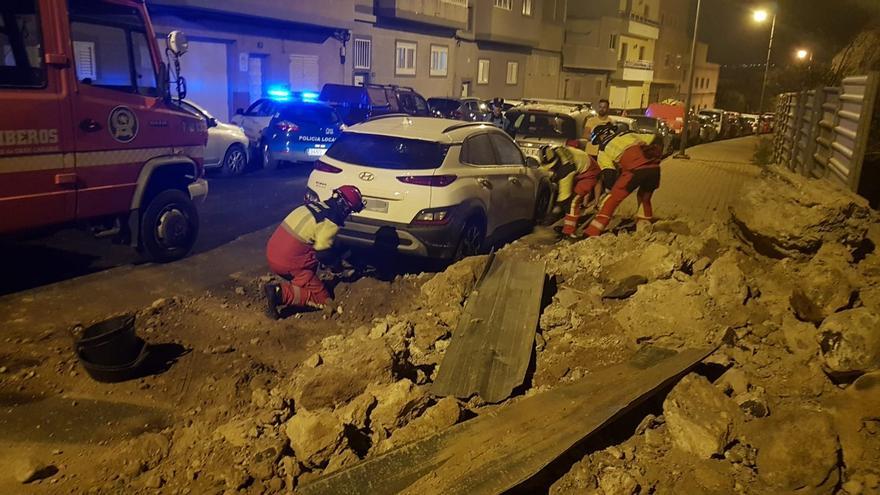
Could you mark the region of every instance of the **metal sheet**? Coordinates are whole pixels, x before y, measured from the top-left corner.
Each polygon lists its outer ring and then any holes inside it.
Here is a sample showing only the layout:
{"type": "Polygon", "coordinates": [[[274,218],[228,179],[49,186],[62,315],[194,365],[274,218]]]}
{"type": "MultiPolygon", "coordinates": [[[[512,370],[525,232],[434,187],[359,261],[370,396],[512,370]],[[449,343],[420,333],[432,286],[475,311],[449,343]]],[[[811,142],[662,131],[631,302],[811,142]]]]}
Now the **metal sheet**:
{"type": "Polygon", "coordinates": [[[466,398],[478,394],[486,402],[499,402],[509,397],[514,388],[522,384],[530,360],[538,322],[545,275],[544,263],[513,260],[493,256],[484,276],[468,300],[431,389],[433,395],[466,398]]]}
{"type": "Polygon", "coordinates": [[[594,372],[577,382],[535,395],[453,427],[428,438],[393,450],[383,455],[330,475],[300,488],[302,494],[366,494],[377,495],[403,493],[422,495],[428,493],[480,495],[501,493],[524,482],[576,444],[674,381],[711,353],[712,349],[686,350],[679,352],[657,349],[650,349],[637,354],[630,362],[594,372]]]}

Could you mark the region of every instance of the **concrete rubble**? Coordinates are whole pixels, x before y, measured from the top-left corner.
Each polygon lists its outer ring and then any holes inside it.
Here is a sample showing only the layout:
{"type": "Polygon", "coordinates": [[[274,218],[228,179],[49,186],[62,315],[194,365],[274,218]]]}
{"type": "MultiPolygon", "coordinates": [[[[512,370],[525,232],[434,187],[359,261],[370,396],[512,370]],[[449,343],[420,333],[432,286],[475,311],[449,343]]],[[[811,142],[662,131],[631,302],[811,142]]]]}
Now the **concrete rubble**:
{"type": "MultiPolygon", "coordinates": [[[[342,299],[363,293],[375,299],[345,301],[345,313],[304,315],[303,319],[323,330],[294,363],[264,364],[246,339],[230,340],[228,354],[199,354],[201,359],[236,359],[228,394],[235,398],[187,410],[186,421],[138,437],[126,448],[128,472],[114,459],[105,460],[99,493],[111,493],[120,485],[109,473],[121,472],[132,493],[154,493],[157,487],[175,493],[286,493],[325,475],[502,407],[527,395],[573,381],[605,366],[622,362],[646,344],[674,349],[719,344],[718,350],[701,367],[679,381],[664,397],[644,403],[636,418],[611,424],[597,440],[573,454],[565,470],[545,482],[551,493],[643,494],[648,493],[764,493],[855,494],[878,493],[880,446],[880,259],[874,250],[870,226],[877,216],[855,197],[778,170],[768,173],[731,208],[729,224],[688,225],[676,219],[660,219],[649,233],[620,228],[598,238],[552,245],[530,235],[503,248],[507,255],[545,262],[554,286],[540,320],[533,366],[522,389],[504,403],[487,406],[477,396],[467,401],[433,397],[427,392],[458,322],[462,304],[483,272],[486,256],[468,258],[435,275],[400,276],[381,290],[369,280],[336,289],[342,299]],[[403,295],[388,299],[388,289],[403,295]]],[[[156,329],[193,303],[185,301],[149,309],[156,329]]],[[[244,310],[259,312],[259,279],[235,284],[256,301],[244,310]]],[[[218,297],[198,304],[225,304],[218,297]]],[[[203,349],[225,345],[218,340],[203,349]]],[[[475,451],[493,446],[474,445],[475,451]]]]}

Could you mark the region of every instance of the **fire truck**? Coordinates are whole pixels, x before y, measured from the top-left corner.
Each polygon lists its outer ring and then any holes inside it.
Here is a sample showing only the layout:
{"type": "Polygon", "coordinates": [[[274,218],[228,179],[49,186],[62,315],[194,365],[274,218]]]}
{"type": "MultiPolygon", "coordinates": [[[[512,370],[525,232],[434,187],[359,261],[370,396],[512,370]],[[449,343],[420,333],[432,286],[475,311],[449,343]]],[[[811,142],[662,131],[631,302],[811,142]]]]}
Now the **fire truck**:
{"type": "Polygon", "coordinates": [[[180,77],[178,59],[186,50],[185,35],[176,31],[169,34],[163,59],[143,0],[1,0],[0,5],[0,236],[17,237],[69,225],[85,226],[99,236],[131,244],[148,258],[162,263],[180,258],[189,253],[198,235],[199,220],[195,203],[205,200],[208,190],[202,165],[208,130],[203,120],[178,108],[170,87],[176,85],[178,101],[185,96],[185,81],[180,77]]]}

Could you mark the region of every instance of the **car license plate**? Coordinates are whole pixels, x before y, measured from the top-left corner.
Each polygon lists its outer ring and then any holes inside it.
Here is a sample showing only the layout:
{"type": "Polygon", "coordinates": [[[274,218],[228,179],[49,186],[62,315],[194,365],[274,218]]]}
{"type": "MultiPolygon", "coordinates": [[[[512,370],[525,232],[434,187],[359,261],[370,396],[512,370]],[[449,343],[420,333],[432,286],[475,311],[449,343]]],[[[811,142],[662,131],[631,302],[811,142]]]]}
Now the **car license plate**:
{"type": "Polygon", "coordinates": [[[311,148],[307,149],[307,155],[310,156],[322,156],[326,153],[327,149],[325,148],[311,148]]]}
{"type": "Polygon", "coordinates": [[[365,198],[365,209],[369,211],[377,212],[382,213],[387,213],[389,205],[388,201],[383,200],[379,199],[369,198],[365,198]]]}
{"type": "Polygon", "coordinates": [[[522,150],[526,156],[536,157],[539,153],[539,148],[527,147],[526,148],[522,148],[522,150]]]}

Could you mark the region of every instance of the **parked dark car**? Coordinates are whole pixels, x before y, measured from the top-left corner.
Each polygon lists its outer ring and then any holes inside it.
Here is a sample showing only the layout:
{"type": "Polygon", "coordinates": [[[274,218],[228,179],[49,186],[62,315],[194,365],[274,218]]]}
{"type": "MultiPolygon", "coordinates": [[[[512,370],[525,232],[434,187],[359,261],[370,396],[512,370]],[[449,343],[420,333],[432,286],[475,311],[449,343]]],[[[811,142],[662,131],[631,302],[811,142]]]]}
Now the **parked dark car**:
{"type": "Polygon", "coordinates": [[[346,125],[350,125],[367,120],[371,117],[392,113],[404,113],[415,116],[432,116],[427,102],[420,94],[410,87],[391,85],[368,84],[364,86],[353,86],[327,83],[322,89],[319,99],[334,107],[346,125]]]}
{"type": "Polygon", "coordinates": [[[451,98],[431,97],[427,101],[433,115],[437,117],[468,121],[484,121],[487,116],[491,113],[490,109],[486,102],[477,98],[451,98]]]}
{"type": "Polygon", "coordinates": [[[652,133],[658,136],[662,139],[664,152],[667,152],[672,149],[674,142],[674,137],[665,121],[657,118],[645,116],[630,116],[635,122],[635,131],[647,133],[652,133]]]}
{"type": "Polygon", "coordinates": [[[284,104],[279,109],[263,132],[261,151],[264,168],[273,169],[281,162],[314,162],[324,155],[342,132],[344,125],[334,108],[325,103],[310,101],[297,101],[284,104]]]}

